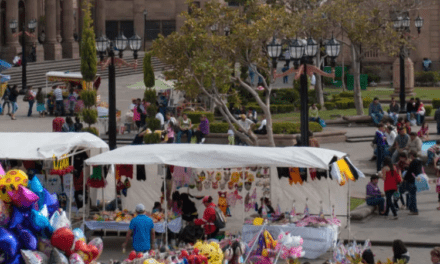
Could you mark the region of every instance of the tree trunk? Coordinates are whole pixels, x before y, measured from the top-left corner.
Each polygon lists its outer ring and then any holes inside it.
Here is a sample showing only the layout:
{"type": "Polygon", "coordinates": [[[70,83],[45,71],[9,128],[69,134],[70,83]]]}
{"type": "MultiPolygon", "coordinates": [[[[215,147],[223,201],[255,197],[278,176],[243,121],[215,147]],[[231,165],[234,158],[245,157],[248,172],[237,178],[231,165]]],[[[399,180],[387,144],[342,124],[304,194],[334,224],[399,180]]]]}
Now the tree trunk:
{"type": "MultiPolygon", "coordinates": [[[[324,96],[322,82],[322,78],[319,76],[315,76],[316,81],[315,88],[315,93],[317,101],[317,103],[321,105],[321,107],[324,107],[324,96]]],[[[321,69],[321,55],[319,49],[316,57],[316,64],[317,68],[321,69]]]]}
{"type": "Polygon", "coordinates": [[[354,101],[357,114],[358,115],[362,115],[364,114],[363,109],[363,102],[361,93],[360,80],[360,65],[359,60],[357,54],[357,47],[353,44],[351,45],[352,53],[352,64],[354,80],[354,101]]]}
{"type": "Polygon", "coordinates": [[[345,91],[346,91],[347,87],[346,89],[345,76],[346,72],[345,71],[345,64],[344,53],[343,49],[344,45],[342,42],[341,46],[341,50],[342,56],[341,61],[342,59],[342,78],[341,76],[342,82],[342,90],[345,91]]]}
{"type": "Polygon", "coordinates": [[[268,89],[270,90],[266,92],[266,96],[265,101],[267,108],[265,109],[262,108],[266,118],[266,127],[267,135],[270,147],[276,147],[273,135],[272,121],[271,117],[270,108],[270,93],[271,89],[268,89]]]}

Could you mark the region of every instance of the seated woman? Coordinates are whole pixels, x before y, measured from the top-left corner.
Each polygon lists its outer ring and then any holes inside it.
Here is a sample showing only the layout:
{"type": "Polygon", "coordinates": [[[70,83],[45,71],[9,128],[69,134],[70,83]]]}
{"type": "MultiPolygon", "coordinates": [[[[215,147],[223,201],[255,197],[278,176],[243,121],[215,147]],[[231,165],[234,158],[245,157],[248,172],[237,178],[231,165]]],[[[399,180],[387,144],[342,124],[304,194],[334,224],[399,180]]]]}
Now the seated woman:
{"type": "Polygon", "coordinates": [[[422,141],[425,140],[429,140],[429,127],[426,123],[425,120],[421,125],[421,127],[419,131],[418,132],[418,137],[422,139],[422,141]]]}
{"type": "Polygon", "coordinates": [[[271,205],[271,201],[266,197],[267,198],[262,198],[260,199],[261,203],[261,205],[258,210],[258,213],[261,217],[262,216],[262,212],[263,206],[265,206],[267,215],[268,214],[274,214],[275,212],[275,211],[271,205]]]}
{"type": "Polygon", "coordinates": [[[374,206],[378,205],[379,207],[379,213],[381,216],[384,212],[384,204],[385,200],[382,196],[381,192],[378,186],[379,177],[375,175],[373,175],[372,177],[371,175],[370,183],[367,184],[366,189],[366,196],[367,194],[366,201],[367,205],[372,206],[374,206]]]}

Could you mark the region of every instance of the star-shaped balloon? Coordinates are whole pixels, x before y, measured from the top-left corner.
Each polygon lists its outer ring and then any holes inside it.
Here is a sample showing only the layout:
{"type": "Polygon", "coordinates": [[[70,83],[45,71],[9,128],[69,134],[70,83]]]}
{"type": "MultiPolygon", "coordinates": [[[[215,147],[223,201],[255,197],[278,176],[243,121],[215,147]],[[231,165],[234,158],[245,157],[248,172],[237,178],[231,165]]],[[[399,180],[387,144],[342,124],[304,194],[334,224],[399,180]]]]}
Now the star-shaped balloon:
{"type": "Polygon", "coordinates": [[[35,193],[25,187],[21,185],[19,185],[17,191],[8,191],[8,195],[9,195],[11,199],[13,204],[20,209],[25,210],[31,208],[35,202],[37,202],[39,198],[35,193]]]}
{"type": "MultiPolygon", "coordinates": [[[[58,210],[59,206],[58,200],[56,196],[56,194],[50,194],[48,190],[47,192],[47,189],[43,189],[44,197],[44,203],[47,207],[49,214],[50,217],[54,212],[58,210]]],[[[41,205],[40,209],[42,207],[41,205]]]]}

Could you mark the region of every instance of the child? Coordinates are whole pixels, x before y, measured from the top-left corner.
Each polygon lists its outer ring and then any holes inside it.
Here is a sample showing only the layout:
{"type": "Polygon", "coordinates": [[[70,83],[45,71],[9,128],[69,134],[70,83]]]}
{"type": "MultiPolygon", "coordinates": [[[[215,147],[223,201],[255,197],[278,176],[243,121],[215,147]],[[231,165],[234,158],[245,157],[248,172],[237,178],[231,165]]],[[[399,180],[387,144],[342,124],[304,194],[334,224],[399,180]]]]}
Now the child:
{"type": "Polygon", "coordinates": [[[436,247],[430,252],[431,256],[431,260],[433,264],[440,264],[440,247],[436,247]]]}
{"type": "Polygon", "coordinates": [[[152,211],[153,214],[157,212],[163,212],[163,210],[161,206],[160,202],[155,202],[152,211]]]}
{"type": "Polygon", "coordinates": [[[427,160],[426,166],[430,165],[434,160],[435,156],[440,153],[440,140],[437,140],[436,143],[427,150],[428,162],[427,160]]]}
{"type": "Polygon", "coordinates": [[[55,105],[54,101],[54,97],[51,95],[49,95],[47,100],[47,104],[49,112],[50,115],[53,116],[54,110],[54,105],[55,105]]]}
{"type": "Polygon", "coordinates": [[[417,122],[416,117],[414,113],[411,113],[409,122],[411,126],[416,126],[417,124],[417,122]]]}
{"type": "Polygon", "coordinates": [[[421,126],[420,130],[418,132],[418,138],[419,136],[422,140],[428,140],[429,138],[429,127],[426,123],[425,121],[424,121],[421,126]]]}
{"type": "Polygon", "coordinates": [[[410,120],[406,120],[405,123],[405,127],[407,131],[408,136],[411,132],[411,124],[410,120]]]}
{"type": "Polygon", "coordinates": [[[397,130],[399,130],[403,128],[405,128],[405,122],[403,117],[399,117],[398,119],[397,126],[397,130]]]}
{"type": "Polygon", "coordinates": [[[232,128],[232,126],[230,126],[228,132],[228,139],[229,145],[235,145],[235,139],[234,132],[232,128]]]}

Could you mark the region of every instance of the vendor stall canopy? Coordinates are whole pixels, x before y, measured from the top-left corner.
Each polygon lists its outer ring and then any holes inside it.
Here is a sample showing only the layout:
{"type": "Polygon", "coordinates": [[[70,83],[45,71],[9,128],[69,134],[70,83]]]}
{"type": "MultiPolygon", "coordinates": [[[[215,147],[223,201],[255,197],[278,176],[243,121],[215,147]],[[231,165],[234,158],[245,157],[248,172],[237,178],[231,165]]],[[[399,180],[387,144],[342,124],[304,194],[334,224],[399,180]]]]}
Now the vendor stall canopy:
{"type": "Polygon", "coordinates": [[[346,153],[322,148],[300,147],[260,147],[221,145],[198,144],[154,144],[152,145],[139,145],[122,147],[112,151],[95,156],[86,160],[86,164],[91,165],[126,164],[144,165],[164,164],[184,167],[201,168],[228,168],[254,166],[300,167],[303,168],[315,168],[328,169],[329,164],[334,157],[339,158],[346,156],[346,153]]]}
{"type": "Polygon", "coordinates": [[[90,133],[0,133],[0,159],[34,160],[39,160],[52,159],[54,154],[58,158],[72,151],[88,149],[97,149],[103,151],[108,151],[109,149],[108,145],[100,138],[90,133]]]}

